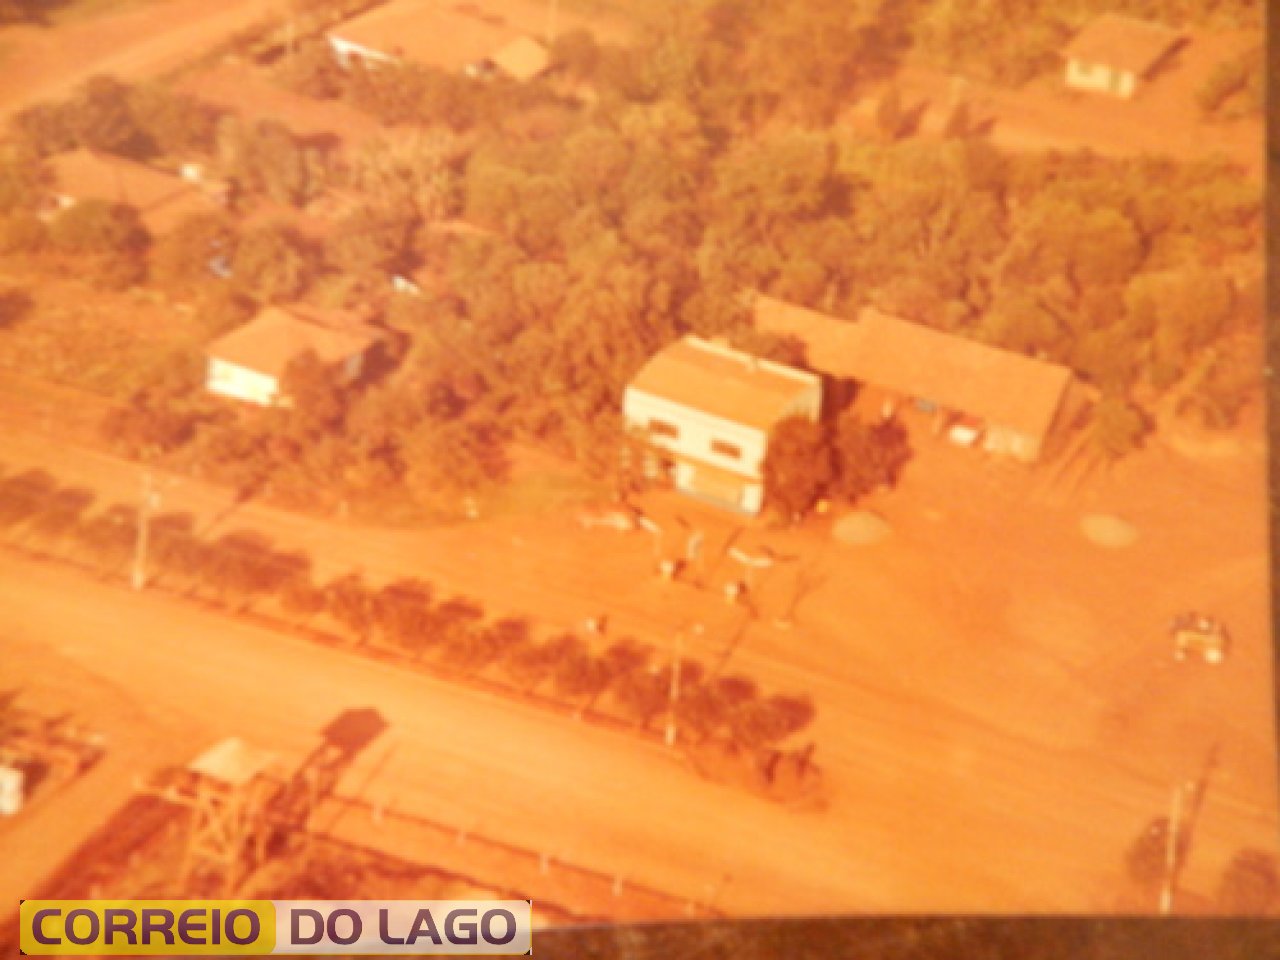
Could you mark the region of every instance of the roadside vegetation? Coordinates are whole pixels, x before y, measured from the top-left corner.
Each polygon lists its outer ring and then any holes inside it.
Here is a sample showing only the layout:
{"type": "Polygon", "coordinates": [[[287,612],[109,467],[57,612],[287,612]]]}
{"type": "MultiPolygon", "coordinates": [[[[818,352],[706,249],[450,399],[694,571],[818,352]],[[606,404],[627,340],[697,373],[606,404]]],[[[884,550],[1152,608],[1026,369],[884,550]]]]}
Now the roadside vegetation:
{"type": "MultiPolygon", "coordinates": [[[[553,74],[534,83],[474,80],[427,66],[344,72],[317,38],[276,50],[271,66],[279,83],[312,97],[345,100],[388,126],[370,142],[351,146],[216,112],[162,86],[93,79],[65,103],[34,106],[15,118],[0,175],[0,251],[29,267],[115,289],[146,284],[186,310],[194,344],[237,326],[262,305],[298,301],[370,315],[388,331],[386,351],[367,382],[347,388],[316,364],[294,378],[324,409],[237,410],[202,397],[198,348],[128,396],[106,430],[121,450],[293,502],[344,503],[389,489],[456,513],[466,497],[504,483],[513,440],[576,458],[589,473],[608,474],[624,444],[618,406],[623,387],[652,353],[686,332],[722,338],[765,356],[804,363],[796,345],[755,333],[741,293],[751,288],[850,320],[866,304],[936,328],[1066,365],[1103,397],[1092,429],[1104,454],[1120,458],[1139,444],[1164,400],[1207,428],[1229,428],[1257,391],[1261,338],[1261,197],[1228,163],[1105,159],[1081,153],[1002,154],[958,121],[941,141],[909,136],[901,108],[880,110],[878,135],[857,136],[835,121],[845,109],[904,59],[963,42],[953,56],[1015,62],[999,37],[1076,22],[1096,12],[1096,4],[1052,5],[779,3],[705,3],[666,6],[630,46],[598,42],[582,30],[565,32],[552,46],[553,74]],[[49,219],[36,208],[48,178],[43,158],[80,145],[168,167],[193,159],[233,188],[227,212],[197,215],[155,238],[128,207],[90,200],[49,219]],[[411,277],[417,294],[392,293],[392,276],[411,277]]],[[[1168,4],[1133,12],[1179,20],[1245,22],[1246,6],[1168,4]]],[[[849,493],[865,483],[842,472],[847,455],[815,489],[849,493]]],[[[1215,83],[1212,109],[1235,98],[1236,73],[1215,83]]],[[[10,331],[42,321],[30,310],[10,331]]]]}
{"type": "MultiPolygon", "coordinates": [[[[150,517],[147,574],[150,587],[239,614],[269,619],[318,639],[347,644],[364,653],[413,664],[458,681],[478,683],[570,712],[576,718],[610,722],[656,738],[672,723],[680,745],[704,772],[724,780],[729,770],[740,783],[769,793],[781,778],[789,781],[788,799],[802,796],[815,774],[812,745],[794,746],[792,741],[811,724],[816,712],[809,697],[767,693],[748,677],[712,674],[696,659],[682,657],[677,667],[670,652],[634,638],[545,631],[521,617],[495,616],[471,598],[441,595],[431,584],[413,577],[375,586],[355,571],[320,583],[305,555],[280,550],[259,534],[245,531],[202,537],[188,513],[150,517]]],[[[129,579],[138,543],[139,514],[135,506],[97,504],[89,490],[64,486],[42,471],[0,475],[0,537],[11,547],[72,562],[111,579],[129,579]]]]}

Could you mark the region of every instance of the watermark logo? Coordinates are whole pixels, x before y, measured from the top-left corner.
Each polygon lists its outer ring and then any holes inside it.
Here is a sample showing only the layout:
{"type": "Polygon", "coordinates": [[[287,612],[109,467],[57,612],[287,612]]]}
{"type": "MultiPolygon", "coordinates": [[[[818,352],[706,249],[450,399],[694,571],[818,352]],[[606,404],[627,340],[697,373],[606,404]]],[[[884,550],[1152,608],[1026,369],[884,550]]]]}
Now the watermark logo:
{"type": "Polygon", "coordinates": [[[362,955],[464,955],[513,956],[532,954],[532,902],[527,900],[405,901],[154,900],[23,900],[20,910],[20,945],[24,954],[34,956],[175,956],[362,955]]]}

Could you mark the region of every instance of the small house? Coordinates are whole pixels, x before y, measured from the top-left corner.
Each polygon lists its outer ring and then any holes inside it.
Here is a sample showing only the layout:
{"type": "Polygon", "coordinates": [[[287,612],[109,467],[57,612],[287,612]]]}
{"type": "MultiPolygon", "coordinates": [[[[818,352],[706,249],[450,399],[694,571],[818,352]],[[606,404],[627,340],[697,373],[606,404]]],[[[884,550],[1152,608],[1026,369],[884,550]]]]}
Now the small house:
{"type": "Polygon", "coordinates": [[[207,349],[206,389],[215,394],[264,406],[288,405],[288,398],[281,395],[281,381],[289,364],[309,351],[323,362],[340,366],[342,378],[349,383],[362,375],[370,351],[381,338],[376,330],[345,318],[324,317],[301,307],[285,308],[272,306],[263,309],[253,319],[212,342],[207,349]]]}
{"type": "Polygon", "coordinates": [[[85,148],[80,148],[50,158],[47,163],[53,179],[52,197],[55,210],[67,209],[82,200],[93,199],[130,206],[136,209],[142,222],[153,236],[160,236],[192,214],[216,212],[225,205],[225,192],[222,184],[204,182],[194,183],[184,176],[171,174],[146,164],[85,148]]]}
{"type": "Polygon", "coordinates": [[[550,60],[546,47],[496,16],[488,15],[478,9],[440,4],[434,0],[391,0],[332,28],[327,38],[336,59],[343,67],[362,66],[375,68],[383,65],[411,62],[480,77],[497,70],[521,82],[534,78],[547,70],[550,60]]]}
{"type": "Polygon", "coordinates": [[[1163,25],[1126,16],[1109,13],[1096,18],[1083,28],[1065,48],[1063,55],[1066,62],[1065,84],[1072,89],[1103,93],[1124,99],[1132,98],[1140,81],[1146,78],[1179,46],[1183,38],[1179,32],[1163,25]]]}
{"type": "Polygon", "coordinates": [[[749,515],[759,512],[764,503],[763,465],[770,433],[779,422],[794,415],[817,421],[821,403],[821,382],[817,375],[760,358],[699,337],[689,336],[666,347],[647,362],[626,389],[623,403],[625,423],[669,457],[671,479],[677,489],[749,515]]]}

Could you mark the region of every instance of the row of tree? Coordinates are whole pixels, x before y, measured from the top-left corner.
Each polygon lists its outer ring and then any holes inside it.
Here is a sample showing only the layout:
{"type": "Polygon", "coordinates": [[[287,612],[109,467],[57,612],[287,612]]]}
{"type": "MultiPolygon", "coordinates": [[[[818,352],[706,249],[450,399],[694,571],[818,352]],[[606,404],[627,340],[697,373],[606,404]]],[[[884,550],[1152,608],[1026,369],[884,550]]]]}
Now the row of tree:
{"type": "MultiPolygon", "coordinates": [[[[414,659],[460,675],[473,676],[483,671],[520,692],[546,694],[582,712],[610,704],[612,709],[645,730],[670,709],[673,663],[651,645],[622,637],[598,651],[574,633],[538,638],[526,620],[511,618],[489,621],[480,605],[464,598],[441,598],[421,579],[402,579],[375,589],[354,572],[317,585],[312,578],[310,561],[299,553],[277,550],[265,537],[249,532],[232,533],[211,541],[199,537],[188,514],[163,514],[150,519],[147,570],[153,582],[242,611],[270,602],[296,621],[308,626],[324,615],[361,645],[377,642],[414,659]]],[[[137,549],[139,516],[135,508],[117,505],[93,512],[95,498],[87,489],[61,486],[47,474],[34,471],[0,478],[0,530],[15,544],[64,552],[111,575],[126,570],[137,549]]],[[[762,750],[803,730],[813,719],[813,707],[806,698],[762,694],[752,680],[733,676],[710,677],[696,660],[681,660],[675,719],[684,743],[725,740],[749,750],[762,750]]]]}

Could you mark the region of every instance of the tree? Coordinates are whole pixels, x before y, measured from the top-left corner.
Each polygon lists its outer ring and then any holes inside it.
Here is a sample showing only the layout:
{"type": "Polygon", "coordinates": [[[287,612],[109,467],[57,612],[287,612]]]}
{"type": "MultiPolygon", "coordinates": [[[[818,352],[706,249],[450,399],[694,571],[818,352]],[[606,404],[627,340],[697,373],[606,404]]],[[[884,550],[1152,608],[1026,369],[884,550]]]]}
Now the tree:
{"type": "Polygon", "coordinates": [[[759,750],[772,745],[799,731],[812,721],[815,711],[811,701],[806,698],[775,696],[764,700],[750,699],[734,707],[729,717],[729,723],[734,742],[748,750],[759,750]]]}
{"type": "Polygon", "coordinates": [[[428,584],[416,578],[396,580],[383,587],[375,597],[374,604],[375,621],[384,634],[395,644],[405,649],[419,652],[435,639],[432,633],[435,622],[433,617],[432,590],[428,584]]]}
{"type": "Polygon", "coordinates": [[[1223,872],[1217,894],[1217,903],[1222,910],[1233,915],[1255,917],[1275,915],[1280,899],[1280,870],[1273,855],[1261,850],[1245,848],[1237,852],[1223,872]]]}
{"type": "Polygon", "coordinates": [[[95,281],[111,288],[125,288],[142,279],[145,272],[144,253],[149,240],[147,232],[134,208],[89,197],[58,214],[50,230],[50,238],[55,248],[62,252],[81,257],[95,281]]]}
{"type": "Polygon", "coordinates": [[[375,612],[373,596],[358,573],[351,573],[332,581],[323,588],[326,609],[330,615],[355,636],[360,643],[366,642],[375,619],[375,612]]]}
{"type": "Polygon", "coordinates": [[[509,467],[500,432],[493,421],[469,418],[424,423],[406,437],[403,450],[410,484],[428,499],[473,493],[504,479],[509,467]]]}
{"type": "Polygon", "coordinates": [[[612,694],[621,709],[643,729],[647,728],[668,702],[669,682],[658,673],[639,669],[623,673],[612,686],[612,694]]]}
{"type": "Polygon", "coordinates": [[[208,153],[214,145],[217,117],[216,112],[206,104],[190,96],[176,92],[158,83],[152,82],[133,87],[126,92],[128,111],[151,150],[160,155],[176,156],[208,153]]]}
{"type": "Polygon", "coordinates": [[[150,459],[182,446],[193,437],[196,422],[193,414],[178,407],[173,398],[158,391],[143,391],[134,394],[126,405],[113,408],[103,419],[100,428],[103,437],[126,456],[132,458],[150,459]]]}
{"type": "Polygon", "coordinates": [[[330,44],[321,39],[308,39],[299,44],[283,58],[275,74],[276,78],[285,88],[302,95],[318,99],[331,99],[341,95],[346,84],[345,74],[337,62],[330,44]]]}
{"type": "Polygon", "coordinates": [[[234,249],[235,233],[228,219],[223,213],[194,213],[185,218],[173,229],[157,239],[151,250],[150,259],[150,277],[153,282],[170,291],[179,292],[210,285],[217,279],[213,269],[215,265],[229,266],[234,249]]]}
{"type": "Polygon", "coordinates": [[[1116,460],[1137,449],[1148,429],[1147,420],[1138,408],[1122,396],[1113,394],[1103,397],[1094,408],[1090,436],[1094,449],[1109,460],[1116,460]]]}
{"type": "Polygon", "coordinates": [[[347,409],[348,397],[342,378],[341,364],[322,362],[313,350],[307,350],[288,363],[280,379],[280,391],[289,404],[289,422],[298,439],[305,441],[340,429],[347,409]]]}
{"type": "Polygon", "coordinates": [[[524,690],[531,691],[554,673],[562,651],[561,645],[556,641],[548,642],[530,642],[513,647],[502,662],[503,670],[524,690]]]}
{"type": "Polygon", "coordinates": [[[97,150],[138,159],[144,159],[155,154],[155,146],[136,119],[131,108],[129,87],[117,80],[106,76],[97,76],[88,80],[68,103],[66,109],[67,124],[76,143],[97,150]]]}
{"type": "Polygon", "coordinates": [[[308,577],[298,577],[289,581],[280,592],[280,603],[285,612],[306,621],[325,609],[326,605],[326,597],[324,591],[317,588],[308,577]]]}
{"type": "Polygon", "coordinates": [[[391,207],[376,208],[361,206],[342,219],[332,237],[326,241],[326,259],[336,270],[357,275],[372,275],[385,283],[385,275],[403,268],[410,246],[414,226],[409,214],[391,207]]]}
{"type": "Polygon", "coordinates": [[[460,151],[459,140],[445,132],[413,128],[386,132],[350,151],[346,158],[344,180],[353,188],[369,196],[375,209],[381,211],[395,211],[401,218],[429,223],[456,214],[460,204],[458,179],[452,163],[460,151]]]}
{"type": "Polygon", "coordinates": [[[794,416],[781,421],[771,432],[763,468],[766,490],[769,497],[787,517],[795,520],[807,512],[826,490],[834,476],[831,447],[826,433],[820,425],[800,416],[794,416]]]}
{"type": "Polygon", "coordinates": [[[838,420],[834,442],[835,469],[830,491],[852,503],[881,486],[891,486],[895,484],[902,469],[911,457],[908,435],[904,427],[896,420],[884,420],[874,424],[865,423],[850,409],[838,420]]]}
{"type": "Polygon", "coordinates": [[[311,283],[315,271],[312,252],[294,230],[281,224],[268,224],[248,231],[243,235],[231,261],[232,276],[237,287],[261,303],[279,303],[297,298],[311,283]]]}

